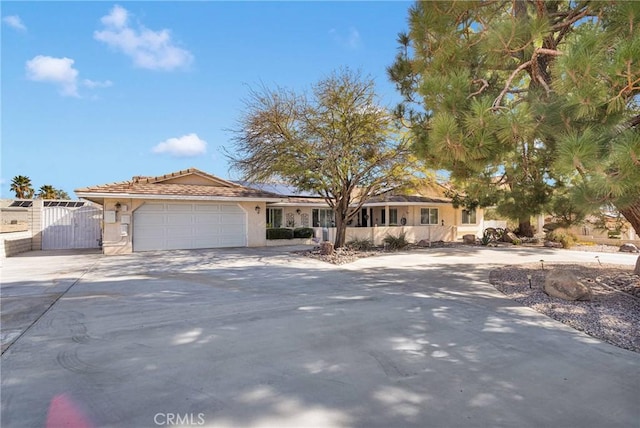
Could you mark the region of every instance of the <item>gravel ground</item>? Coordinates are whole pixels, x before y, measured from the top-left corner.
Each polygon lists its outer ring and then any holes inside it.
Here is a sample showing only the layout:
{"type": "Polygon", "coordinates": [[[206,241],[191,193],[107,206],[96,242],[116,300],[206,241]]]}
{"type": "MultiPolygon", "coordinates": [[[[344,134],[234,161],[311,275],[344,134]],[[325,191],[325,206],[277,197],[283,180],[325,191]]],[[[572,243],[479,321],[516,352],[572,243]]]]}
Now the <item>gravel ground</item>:
{"type": "Polygon", "coordinates": [[[585,264],[545,264],[543,271],[540,263],[502,267],[490,272],[490,282],[500,291],[517,302],[522,304],[594,337],[619,347],[640,353],[640,277],[633,274],[633,267],[625,266],[593,263],[585,264]],[[567,301],[549,296],[541,290],[545,277],[559,270],[568,270],[573,272],[581,282],[590,286],[593,293],[593,299],[589,301],[567,301]],[[527,274],[532,274],[532,289],[528,286],[527,274]]]}
{"type": "MultiPolygon", "coordinates": [[[[354,250],[345,247],[337,249],[332,255],[321,255],[319,247],[315,247],[314,249],[310,250],[297,251],[296,253],[308,257],[339,265],[353,262],[361,258],[370,257],[385,254],[393,253],[393,250],[385,250],[384,248],[378,247],[366,251],[354,250]]],[[[437,241],[432,243],[430,248],[437,248],[457,246],[461,246],[465,244],[440,241],[437,241]]],[[[417,248],[426,248],[411,244],[403,249],[402,251],[406,251],[417,248]]]]}

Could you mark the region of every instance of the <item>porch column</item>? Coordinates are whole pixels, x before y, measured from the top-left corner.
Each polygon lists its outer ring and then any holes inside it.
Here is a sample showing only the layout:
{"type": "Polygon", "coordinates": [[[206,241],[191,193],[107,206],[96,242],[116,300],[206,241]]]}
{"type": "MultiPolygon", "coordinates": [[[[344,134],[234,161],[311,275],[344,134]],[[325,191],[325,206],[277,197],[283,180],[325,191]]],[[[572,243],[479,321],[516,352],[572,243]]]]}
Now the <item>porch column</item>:
{"type": "Polygon", "coordinates": [[[390,213],[389,206],[387,205],[384,207],[385,211],[385,222],[384,226],[389,226],[390,222],[390,216],[389,218],[390,213]]]}

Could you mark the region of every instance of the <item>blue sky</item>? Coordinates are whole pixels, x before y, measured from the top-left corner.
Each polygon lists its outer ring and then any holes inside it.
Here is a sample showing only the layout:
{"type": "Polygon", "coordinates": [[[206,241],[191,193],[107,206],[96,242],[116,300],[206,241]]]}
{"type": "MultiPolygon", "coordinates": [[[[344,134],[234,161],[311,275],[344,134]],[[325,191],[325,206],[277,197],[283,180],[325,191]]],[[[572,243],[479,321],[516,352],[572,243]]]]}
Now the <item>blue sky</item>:
{"type": "Polygon", "coordinates": [[[386,76],[386,69],[393,61],[397,51],[396,34],[406,30],[409,2],[27,2],[2,1],[1,82],[1,197],[13,197],[9,183],[16,174],[29,176],[36,190],[45,183],[72,193],[75,188],[130,179],[133,175],[159,175],[193,166],[224,178],[239,178],[230,168],[221,150],[232,146],[230,129],[235,128],[249,89],[263,84],[269,87],[281,86],[301,91],[343,66],[355,69],[374,78],[382,103],[391,107],[401,99],[386,76]]]}

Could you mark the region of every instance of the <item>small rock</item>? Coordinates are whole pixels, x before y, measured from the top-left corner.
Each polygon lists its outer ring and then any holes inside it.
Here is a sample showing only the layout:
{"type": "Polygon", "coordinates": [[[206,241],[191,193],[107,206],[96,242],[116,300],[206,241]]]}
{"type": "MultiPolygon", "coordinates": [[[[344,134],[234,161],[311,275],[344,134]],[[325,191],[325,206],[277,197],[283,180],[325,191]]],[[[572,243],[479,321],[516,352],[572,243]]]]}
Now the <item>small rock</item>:
{"type": "Polygon", "coordinates": [[[640,251],[637,246],[631,243],[625,243],[619,247],[619,251],[622,252],[626,252],[635,253],[640,252],[640,251]]]}
{"type": "Polygon", "coordinates": [[[475,244],[476,242],[476,236],[472,234],[466,234],[462,237],[464,245],[465,244],[475,244]]]}
{"type": "Polygon", "coordinates": [[[507,232],[505,233],[504,233],[502,238],[503,242],[512,243],[519,238],[512,232],[507,232]]]}
{"type": "Polygon", "coordinates": [[[430,247],[431,245],[430,241],[425,239],[421,239],[417,244],[417,246],[422,247],[430,247]]]}
{"type": "Polygon", "coordinates": [[[583,301],[592,299],[592,292],[590,287],[578,281],[575,275],[568,271],[551,271],[545,280],[543,287],[543,291],[550,296],[571,301],[578,300],[583,301]]]}
{"type": "Polygon", "coordinates": [[[555,242],[551,241],[545,241],[544,243],[544,247],[555,248],[563,248],[563,247],[562,243],[555,242]]]}

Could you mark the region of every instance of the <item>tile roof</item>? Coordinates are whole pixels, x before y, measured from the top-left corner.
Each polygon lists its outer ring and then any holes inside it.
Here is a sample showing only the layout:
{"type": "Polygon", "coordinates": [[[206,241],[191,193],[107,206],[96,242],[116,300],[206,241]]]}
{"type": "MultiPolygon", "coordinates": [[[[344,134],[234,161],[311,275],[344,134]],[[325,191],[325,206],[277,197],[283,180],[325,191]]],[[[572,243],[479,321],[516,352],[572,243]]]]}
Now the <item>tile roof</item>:
{"type": "Polygon", "coordinates": [[[144,177],[136,176],[131,180],[76,189],[76,193],[84,197],[93,194],[109,194],[128,195],[134,198],[138,196],[182,196],[238,198],[261,198],[266,199],[283,198],[277,194],[247,187],[221,179],[198,170],[192,168],[158,177],[144,177]],[[211,179],[212,185],[194,184],[163,183],[163,181],[187,175],[194,174],[211,179]]]}

